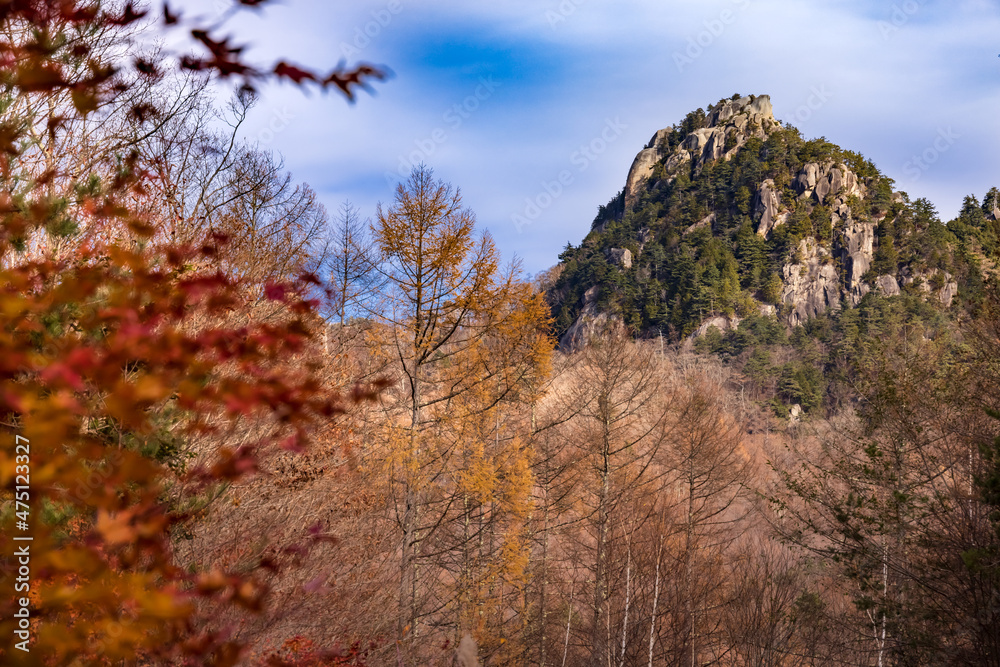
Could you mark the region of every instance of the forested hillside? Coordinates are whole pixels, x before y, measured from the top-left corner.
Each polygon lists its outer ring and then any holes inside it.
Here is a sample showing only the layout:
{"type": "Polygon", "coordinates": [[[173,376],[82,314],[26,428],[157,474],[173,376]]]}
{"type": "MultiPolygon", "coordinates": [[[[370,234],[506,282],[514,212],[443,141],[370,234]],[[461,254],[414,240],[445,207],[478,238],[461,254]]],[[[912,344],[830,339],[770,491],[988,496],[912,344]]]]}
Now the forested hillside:
{"type": "Polygon", "coordinates": [[[865,158],[776,123],[767,96],[726,99],[655,135],[579,247],[567,247],[555,269],[532,282],[481,228],[458,187],[418,164],[369,212],[345,202],[331,215],[274,151],[242,133],[268,82],[283,81],[346,95],[387,77],[387,70],[363,63],[322,73],[286,63],[255,67],[222,31],[229,16],[262,3],[245,0],[211,25],[168,6],[32,0],[0,5],[0,468],[0,663],[7,665],[212,666],[437,665],[633,666],[1000,665],[1000,294],[996,282],[1000,219],[997,189],[966,200],[960,218],[943,225],[928,201],[911,201],[865,158]],[[178,29],[196,48],[179,56],[155,39],[178,29]]]}
{"type": "Polygon", "coordinates": [[[735,362],[771,398],[779,415],[795,404],[808,411],[844,401],[834,366],[855,361],[861,347],[886,333],[887,319],[940,327],[980,314],[986,284],[994,277],[1000,241],[1000,190],[966,198],[959,218],[943,224],[930,201],[913,201],[859,153],[845,150],[821,138],[806,140],[795,128],[778,124],[771,114],[769,97],[734,97],[692,112],[679,124],[658,132],[636,158],[624,189],[597,213],[591,231],[578,247],[568,246],[546,278],[558,336],[569,348],[587,334],[589,324],[610,315],[621,320],[641,338],[661,337],[669,343],[694,342],[698,349],[735,362]]]}
{"type": "Polygon", "coordinates": [[[772,116],[769,97],[734,97],[692,112],[680,124],[658,132],[634,162],[625,188],[600,210],[587,237],[576,247],[568,246],[561,256],[551,294],[558,335],[565,335],[588,309],[617,314],[640,335],[662,335],[672,342],[689,335],[708,318],[721,317],[731,320],[769,313],[793,327],[819,315],[858,307],[865,295],[931,294],[945,306],[972,311],[982,299],[983,275],[994,267],[1000,235],[1000,192],[995,187],[981,198],[968,197],[959,218],[943,225],[930,201],[912,201],[860,153],[842,149],[822,138],[807,140],[793,127],[780,125],[772,116]]]}

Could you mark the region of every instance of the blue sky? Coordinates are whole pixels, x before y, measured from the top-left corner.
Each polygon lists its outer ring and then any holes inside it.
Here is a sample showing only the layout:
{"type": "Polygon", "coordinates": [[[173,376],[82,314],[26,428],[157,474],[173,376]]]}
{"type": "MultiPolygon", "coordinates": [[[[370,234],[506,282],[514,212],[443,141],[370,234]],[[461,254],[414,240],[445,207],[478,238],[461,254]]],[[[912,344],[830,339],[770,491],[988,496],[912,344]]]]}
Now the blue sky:
{"type": "Polygon", "coordinates": [[[305,95],[290,86],[269,86],[246,126],[246,137],[281,153],[296,178],[313,186],[332,213],[347,198],[372,217],[377,202],[391,203],[394,180],[414,162],[424,160],[439,177],[460,188],[480,227],[491,231],[506,258],[518,256],[530,274],[552,266],[566,242],[580,243],[598,208],[622,189],[631,161],[656,130],[680,121],[687,112],[733,94],[770,94],[777,117],[798,127],[807,138],[821,136],[869,157],[910,196],[930,198],[946,221],[957,213],[963,197],[1000,185],[1000,0],[625,0],[611,3],[598,0],[471,1],[359,0],[350,3],[288,0],[233,23],[232,30],[252,45],[251,56],[265,63],[278,54],[320,68],[345,58],[387,64],[396,76],[350,106],[338,95],[305,95]]]}

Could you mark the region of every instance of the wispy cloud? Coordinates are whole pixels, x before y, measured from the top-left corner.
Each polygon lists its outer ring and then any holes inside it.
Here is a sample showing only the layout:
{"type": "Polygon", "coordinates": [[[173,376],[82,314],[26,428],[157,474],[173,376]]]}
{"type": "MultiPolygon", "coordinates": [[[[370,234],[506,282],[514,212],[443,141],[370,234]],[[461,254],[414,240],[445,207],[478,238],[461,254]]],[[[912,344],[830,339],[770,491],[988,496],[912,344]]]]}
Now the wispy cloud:
{"type": "Polygon", "coordinates": [[[392,197],[385,175],[398,172],[401,158],[427,148],[425,162],[461,189],[482,224],[489,227],[507,256],[519,254],[530,272],[551,266],[567,241],[578,243],[588,231],[597,209],[621,189],[633,157],[655,131],[680,120],[685,113],[736,93],[771,94],[777,117],[797,123],[807,136],[820,136],[867,155],[914,197],[931,197],[946,218],[956,214],[964,195],[1000,184],[995,166],[1000,134],[994,115],[1000,106],[1000,13],[997,2],[920,0],[811,2],[806,0],[628,0],[614,4],[587,0],[514,0],[482,4],[445,0],[433,4],[402,1],[390,8],[388,0],[363,0],[345,5],[292,0],[240,23],[240,33],[250,35],[263,57],[281,52],[306,62],[337,62],[358,34],[373,33],[358,57],[391,65],[397,77],[351,107],[337,97],[307,97],[287,88],[268,89],[246,132],[257,137],[278,114],[291,120],[267,145],[282,152],[297,177],[314,184],[331,208],[347,197],[371,214],[377,201],[392,197]],[[573,171],[573,180],[519,233],[510,219],[565,171],[572,153],[599,134],[605,120],[618,117],[628,126],[584,172],[573,171]],[[963,136],[915,181],[903,167],[934,138],[941,127],[963,136]],[[484,77],[499,85],[471,111],[464,108],[484,77]],[[701,53],[679,70],[674,54],[685,53],[693,39],[701,53]],[[468,112],[457,124],[444,117],[456,105],[468,112]],[[820,102],[815,90],[829,91],[820,102]]]}

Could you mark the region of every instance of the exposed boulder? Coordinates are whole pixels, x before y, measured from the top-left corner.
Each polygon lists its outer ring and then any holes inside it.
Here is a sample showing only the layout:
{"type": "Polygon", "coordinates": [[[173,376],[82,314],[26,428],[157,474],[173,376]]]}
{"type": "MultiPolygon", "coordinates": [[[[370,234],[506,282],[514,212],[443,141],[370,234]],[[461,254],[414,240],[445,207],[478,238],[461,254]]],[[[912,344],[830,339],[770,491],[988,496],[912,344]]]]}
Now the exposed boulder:
{"type": "Polygon", "coordinates": [[[681,150],[668,157],[664,163],[665,173],[668,173],[667,181],[672,182],[679,170],[681,166],[691,161],[691,155],[689,152],[681,150]]]}
{"type": "Polygon", "coordinates": [[[919,290],[928,295],[935,293],[940,302],[946,307],[950,307],[958,291],[958,285],[951,273],[937,269],[930,271],[913,271],[908,267],[904,267],[902,274],[902,281],[904,285],[916,284],[919,290]]]}
{"type": "Polygon", "coordinates": [[[648,227],[640,228],[637,238],[639,245],[639,254],[641,254],[647,243],[654,239],[655,235],[648,227]]]}
{"type": "Polygon", "coordinates": [[[597,307],[597,301],[600,287],[593,286],[584,293],[584,302],[583,307],[579,315],[560,340],[560,347],[568,351],[572,351],[583,347],[595,333],[604,329],[613,316],[601,311],[597,307]]]}
{"type": "Polygon", "coordinates": [[[790,423],[794,424],[800,422],[802,417],[803,411],[800,404],[793,404],[789,410],[789,419],[790,423]]]}
{"type": "Polygon", "coordinates": [[[609,251],[609,257],[610,261],[625,270],[631,269],[633,260],[633,257],[631,251],[627,249],[617,248],[611,248],[609,251]]]}
{"type": "Polygon", "coordinates": [[[839,166],[831,161],[822,164],[818,163],[806,163],[791,184],[800,196],[811,198],[816,204],[822,204],[829,195],[839,196],[841,203],[845,202],[849,196],[865,197],[866,189],[855,174],[844,166],[839,166]]]}
{"type": "Polygon", "coordinates": [[[783,268],[784,286],[781,296],[781,302],[785,307],[786,322],[793,327],[803,323],[808,319],[833,310],[837,310],[841,307],[839,278],[835,268],[829,261],[830,255],[828,251],[816,243],[815,239],[807,238],[800,242],[797,252],[801,257],[801,262],[786,264],[783,268]]]}
{"type": "Polygon", "coordinates": [[[895,277],[891,275],[881,275],[876,278],[875,282],[876,288],[882,295],[888,297],[900,295],[900,287],[895,277]]]}
{"type": "Polygon", "coordinates": [[[742,319],[738,317],[727,318],[722,316],[714,316],[705,320],[691,336],[692,340],[704,336],[711,327],[716,327],[720,332],[734,331],[737,329],[742,319]]]}
{"type": "Polygon", "coordinates": [[[819,179],[820,167],[819,163],[806,163],[792,184],[800,195],[812,194],[817,185],[819,179]]]}
{"type": "Polygon", "coordinates": [[[938,296],[942,303],[946,307],[950,307],[954,298],[958,293],[958,283],[955,281],[949,281],[941,289],[938,296]]]}
{"type": "Polygon", "coordinates": [[[692,351],[696,340],[706,335],[712,327],[723,333],[736,330],[743,319],[735,316],[729,318],[722,316],[712,316],[703,321],[700,326],[683,341],[682,350],[686,352],[692,351]]]}
{"type": "Polygon", "coordinates": [[[717,217],[716,213],[713,212],[685,229],[684,234],[688,234],[697,229],[702,227],[711,226],[716,221],[717,217]]]}
{"type": "Polygon", "coordinates": [[[740,97],[735,100],[725,100],[713,108],[708,118],[709,124],[713,126],[720,125],[740,115],[745,116],[747,120],[761,124],[765,122],[774,122],[773,109],[769,95],[762,95],[753,97],[749,96],[740,97]]]}

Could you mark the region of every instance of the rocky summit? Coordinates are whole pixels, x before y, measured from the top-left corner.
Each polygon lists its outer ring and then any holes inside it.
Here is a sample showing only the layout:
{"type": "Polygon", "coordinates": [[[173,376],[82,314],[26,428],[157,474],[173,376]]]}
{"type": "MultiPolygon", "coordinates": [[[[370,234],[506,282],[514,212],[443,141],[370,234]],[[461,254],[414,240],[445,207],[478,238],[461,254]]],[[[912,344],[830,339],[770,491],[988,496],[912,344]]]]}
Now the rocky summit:
{"type": "Polygon", "coordinates": [[[578,246],[568,245],[548,279],[548,296],[563,345],[571,348],[608,317],[622,320],[639,335],[657,335],[679,343],[705,332],[708,326],[734,331],[746,318],[770,318],[790,329],[861,306],[865,300],[912,297],[944,312],[969,307],[979,299],[984,277],[996,266],[1000,221],[1000,194],[995,187],[981,199],[967,197],[960,218],[944,224],[928,200],[912,200],[860,153],[836,146],[823,138],[805,139],[798,130],[775,119],[769,96],[734,96],[688,114],[680,123],[657,131],[633,161],[622,190],[598,211],[590,232],[578,246]]]}
{"type": "Polygon", "coordinates": [[[625,199],[627,204],[635,202],[641,188],[647,184],[657,165],[662,164],[670,179],[674,178],[681,165],[690,164],[700,170],[705,163],[722,158],[729,159],[752,137],[765,138],[770,131],[781,127],[774,117],[769,95],[757,97],[742,97],[735,100],[726,100],[711,112],[705,126],[692,131],[681,144],[670,150],[668,140],[675,128],[667,128],[658,131],[643,150],[636,156],[628,175],[625,188],[625,199]]]}

